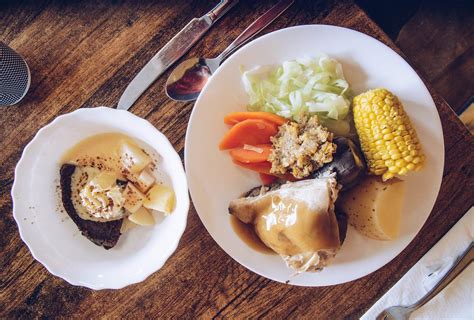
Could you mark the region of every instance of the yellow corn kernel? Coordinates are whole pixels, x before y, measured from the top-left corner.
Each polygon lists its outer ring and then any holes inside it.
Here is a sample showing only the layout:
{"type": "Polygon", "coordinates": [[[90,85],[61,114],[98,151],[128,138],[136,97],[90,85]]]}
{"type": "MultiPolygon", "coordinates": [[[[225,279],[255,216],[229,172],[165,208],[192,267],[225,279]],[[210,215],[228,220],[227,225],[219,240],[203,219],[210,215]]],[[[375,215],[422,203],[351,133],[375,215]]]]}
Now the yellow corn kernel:
{"type": "Polygon", "coordinates": [[[381,175],[385,173],[386,171],[386,169],[375,169],[373,173],[376,175],[381,175]]]}
{"type": "Polygon", "coordinates": [[[382,180],[385,181],[390,179],[394,177],[395,176],[394,174],[389,172],[385,172],[382,176],[382,180]]]}
{"type": "Polygon", "coordinates": [[[408,169],[404,167],[405,168],[401,168],[398,172],[399,175],[405,175],[408,171],[408,169]]]}
{"type": "Polygon", "coordinates": [[[397,167],[402,168],[406,166],[407,164],[404,159],[400,159],[396,161],[395,164],[397,167]]]}
{"type": "Polygon", "coordinates": [[[393,164],[395,164],[393,160],[386,160],[384,163],[386,167],[390,167],[395,165],[393,164]]]}
{"type": "Polygon", "coordinates": [[[393,173],[397,173],[399,170],[400,169],[396,166],[392,166],[388,168],[389,170],[389,172],[393,173]]]}
{"type": "Polygon", "coordinates": [[[392,178],[397,175],[403,175],[411,171],[420,170],[425,160],[416,132],[403,108],[403,106],[396,96],[387,90],[379,88],[365,92],[355,97],[353,101],[353,112],[355,125],[361,144],[362,150],[367,160],[369,172],[376,175],[382,175],[383,180],[387,180],[392,178]]]}

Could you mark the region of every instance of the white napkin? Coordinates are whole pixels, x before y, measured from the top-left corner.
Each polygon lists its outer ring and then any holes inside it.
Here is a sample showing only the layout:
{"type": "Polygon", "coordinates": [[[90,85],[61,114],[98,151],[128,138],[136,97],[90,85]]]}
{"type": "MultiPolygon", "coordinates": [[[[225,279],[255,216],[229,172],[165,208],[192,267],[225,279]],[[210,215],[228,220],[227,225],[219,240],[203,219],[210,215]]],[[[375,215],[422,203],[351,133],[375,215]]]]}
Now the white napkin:
{"type": "MultiPolygon", "coordinates": [[[[432,248],[378,301],[362,316],[362,320],[375,319],[378,314],[390,306],[403,305],[410,305],[425,295],[441,278],[447,272],[454,261],[469,245],[474,240],[474,207],[472,207],[433,248],[432,248]]],[[[474,263],[472,263],[447,287],[423,307],[412,313],[410,319],[474,319],[474,263]]]]}

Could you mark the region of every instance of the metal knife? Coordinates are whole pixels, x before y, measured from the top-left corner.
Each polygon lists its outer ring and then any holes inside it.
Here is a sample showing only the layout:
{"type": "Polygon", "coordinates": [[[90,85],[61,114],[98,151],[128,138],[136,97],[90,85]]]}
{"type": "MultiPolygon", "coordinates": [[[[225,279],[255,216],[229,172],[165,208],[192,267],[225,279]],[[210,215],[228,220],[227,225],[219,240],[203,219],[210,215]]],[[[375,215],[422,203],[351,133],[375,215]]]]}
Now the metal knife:
{"type": "Polygon", "coordinates": [[[188,51],[206,32],[213,24],[238,2],[238,0],[222,0],[216,7],[200,18],[194,18],[177,34],[144,66],[127,87],[121,97],[118,103],[117,109],[128,110],[149,86],[168,68],[188,51]]]}

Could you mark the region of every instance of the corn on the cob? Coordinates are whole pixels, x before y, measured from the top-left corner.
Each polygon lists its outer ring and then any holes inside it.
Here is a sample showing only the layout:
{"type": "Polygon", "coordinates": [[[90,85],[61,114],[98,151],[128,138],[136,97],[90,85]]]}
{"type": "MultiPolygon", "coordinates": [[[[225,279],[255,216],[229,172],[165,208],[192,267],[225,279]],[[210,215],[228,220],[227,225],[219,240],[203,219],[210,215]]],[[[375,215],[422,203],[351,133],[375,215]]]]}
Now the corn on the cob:
{"type": "Polygon", "coordinates": [[[422,168],[425,159],[416,133],[398,98],[389,91],[383,88],[379,88],[365,92],[355,97],[353,101],[353,113],[355,126],[360,140],[361,146],[367,161],[369,172],[376,175],[382,175],[382,179],[385,181],[392,178],[396,175],[403,175],[412,170],[417,171],[422,168]]]}

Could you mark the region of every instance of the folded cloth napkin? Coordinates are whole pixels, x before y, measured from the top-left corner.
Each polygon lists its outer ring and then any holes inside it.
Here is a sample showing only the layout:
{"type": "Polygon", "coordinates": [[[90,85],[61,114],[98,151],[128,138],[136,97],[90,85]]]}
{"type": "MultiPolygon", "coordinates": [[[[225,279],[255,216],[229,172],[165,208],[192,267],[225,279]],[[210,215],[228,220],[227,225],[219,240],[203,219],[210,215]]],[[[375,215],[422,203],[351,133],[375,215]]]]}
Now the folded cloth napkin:
{"type": "MultiPolygon", "coordinates": [[[[390,306],[405,305],[411,305],[425,295],[444,275],[452,265],[454,261],[470,244],[474,239],[474,207],[472,207],[433,248],[432,248],[377,302],[362,316],[363,320],[375,319],[379,313],[390,306]]],[[[441,292],[421,308],[411,314],[410,319],[474,319],[474,262],[468,267],[441,292]]]]}

